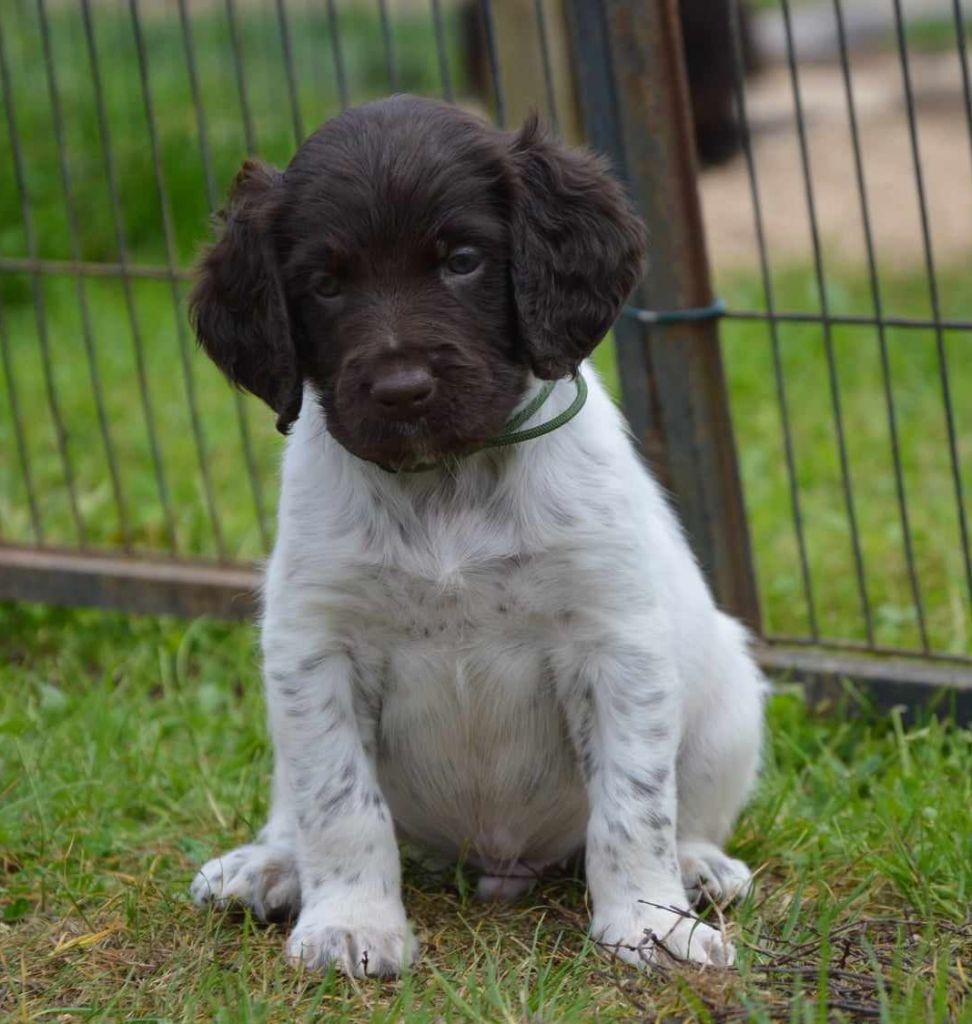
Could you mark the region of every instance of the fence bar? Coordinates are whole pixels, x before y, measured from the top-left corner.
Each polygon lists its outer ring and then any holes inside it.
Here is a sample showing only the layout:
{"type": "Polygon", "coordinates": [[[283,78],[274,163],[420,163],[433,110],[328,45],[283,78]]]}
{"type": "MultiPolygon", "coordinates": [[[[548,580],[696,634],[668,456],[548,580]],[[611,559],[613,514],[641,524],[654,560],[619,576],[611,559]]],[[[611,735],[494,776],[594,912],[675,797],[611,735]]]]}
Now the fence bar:
{"type": "MultiPolygon", "coordinates": [[[[140,325],[136,310],[130,277],[148,276],[135,271],[154,268],[134,268],[129,264],[124,217],[121,206],[100,69],[100,65],[90,8],[90,0],[82,0],[81,10],[95,99],[100,141],[119,258],[119,264],[74,263],[66,272],[88,274],[94,267],[110,268],[108,273],[121,279],[127,315],[131,329],[141,407],[150,449],[156,486],[164,518],[169,551],[176,554],[176,533],[155,423],[154,411],[150,393],[140,325]]],[[[49,273],[56,272],[54,261],[38,261],[38,270],[49,273]]],[[[0,261],[0,269],[8,269],[5,265],[14,261],[0,261]]]]}
{"type": "Polygon", "coordinates": [[[854,498],[852,478],[847,452],[838,374],[830,324],[826,318],[829,308],[815,198],[811,172],[809,150],[794,40],[789,0],[782,0],[782,8],[787,60],[792,90],[805,198],[810,226],[815,280],[819,307],[822,314],[823,340],[843,493],[851,540],[852,553],[862,617],[868,643],[874,645],[873,624],[854,498]]]}
{"type": "Polygon", "coordinates": [[[441,7],[441,0],[431,0],[431,9],[440,79],[444,99],[449,102],[453,102],[454,96],[449,66],[447,45],[441,7]]]}
{"type": "MultiPolygon", "coordinates": [[[[191,27],[191,20],[187,7],[187,0],[178,0],[179,18],[191,95],[196,120],[198,140],[204,175],[204,184],[209,210],[213,211],[219,205],[208,137],[208,126],[199,83],[194,44],[191,27]]],[[[159,268],[165,274],[168,268],[159,268]]]]}
{"type": "Polygon", "coordinates": [[[479,0],[479,6],[485,38],[487,55],[495,107],[495,118],[497,125],[501,128],[506,128],[506,108],[504,91],[502,86],[499,60],[495,18],[491,0],[479,0]]]}
{"type": "MultiPolygon", "coordinates": [[[[182,267],[124,262],[98,262],[27,257],[0,256],[0,272],[32,274],[36,273],[103,278],[124,278],[187,282],[193,279],[192,271],[182,267]]],[[[878,326],[915,330],[933,330],[940,328],[945,331],[972,332],[972,320],[942,317],[937,319],[896,316],[892,315],[840,314],[829,312],[826,319],[830,324],[844,326],[878,326]]],[[[814,312],[769,309],[763,310],[732,308],[722,315],[727,319],[817,324],[825,320],[821,314],[814,312]]]]}
{"type": "Polygon", "coordinates": [[[957,51],[960,66],[964,106],[969,142],[972,147],[972,83],[970,77],[966,40],[966,25],[961,0],[952,0],[953,16],[956,37],[957,51]]]}
{"type": "MultiPolygon", "coordinates": [[[[190,85],[190,91],[196,118],[198,140],[203,167],[207,202],[211,216],[220,206],[214,178],[205,109],[199,84],[191,22],[186,9],[186,0],[179,0],[179,7],[185,56],[190,85]]],[[[234,405],[252,499],[263,551],[269,552],[270,540],[266,519],[262,488],[256,464],[243,395],[236,388],[232,389],[234,405]]],[[[250,125],[247,132],[252,132],[245,87],[239,93],[242,109],[247,113],[243,124],[250,125]]],[[[237,64],[238,79],[242,82],[243,70],[240,52],[234,51],[237,64]]],[[[256,139],[250,135],[245,141],[250,154],[256,150],[256,139]]],[[[285,32],[285,25],[281,23],[281,31],[285,32]]]]}
{"type": "MultiPolygon", "coordinates": [[[[596,146],[606,141],[619,166],[647,223],[654,251],[640,293],[651,309],[677,309],[709,305],[711,297],[699,199],[696,187],[692,124],[677,4],[672,0],[647,5],[637,0],[570,0],[572,42],[585,70],[580,82],[588,134],[596,146]],[[591,8],[596,8],[601,24],[589,24],[591,8]],[[604,132],[604,125],[612,120],[617,127],[604,132]]],[[[688,535],[722,605],[758,630],[759,607],[716,324],[710,320],[653,326],[636,325],[643,348],[647,347],[648,374],[634,383],[648,393],[664,438],[663,478],[671,482],[688,535]]]]}
{"type": "Polygon", "coordinates": [[[9,348],[9,338],[1,306],[0,309],[0,355],[6,380],[6,388],[20,466],[27,496],[32,532],[36,543],[41,545],[44,541],[43,525],[36,498],[24,433],[19,400],[9,348]]]}
{"type": "Polygon", "coordinates": [[[812,579],[804,530],[785,375],[783,370],[778,323],[780,316],[775,311],[775,302],[759,185],[750,129],[745,91],[745,63],[742,42],[742,28],[739,0],[731,0],[730,28],[736,112],[747,171],[766,312],[759,314],[759,319],[767,319],[777,401],[780,411],[788,489],[801,572],[801,579],[811,637],[816,639],[819,635],[812,579]]]}
{"type": "MultiPolygon", "coordinates": [[[[174,269],[176,264],[176,249],[167,189],[162,164],[162,154],[155,120],[146,50],[137,0],[128,0],[136,47],[143,104],[147,123],[157,191],[161,210],[163,231],[168,266],[174,269]]],[[[190,414],[190,420],[209,518],[220,560],[225,559],[226,554],[219,517],[216,509],[204,440],[196,402],[180,294],[177,282],[174,277],[169,281],[177,332],[184,385],[190,414]]]]}
{"type": "Polygon", "coordinates": [[[277,17],[283,55],[295,140],[295,144],[299,146],[304,139],[304,135],[294,63],[291,38],[287,16],[285,0],[276,0],[277,17]]]}
{"type": "Polygon", "coordinates": [[[132,264],[125,262],[98,262],[71,260],[62,260],[31,257],[0,257],[0,272],[36,274],[55,274],[103,278],[117,278],[128,277],[167,281],[173,278],[187,281],[191,279],[191,271],[154,265],[132,264]]]}
{"type": "MultiPolygon", "coordinates": [[[[35,272],[31,276],[32,294],[44,377],[47,402],[53,421],[59,456],[68,493],[69,503],[79,543],[82,548],[87,545],[86,528],[78,506],[73,468],[68,450],[67,437],[51,363],[45,301],[40,274],[35,272]]],[[[26,182],[10,74],[2,25],[0,21],[0,84],[4,97],[4,105],[13,160],[15,181],[29,257],[37,258],[37,243],[26,182]]]]}
{"type": "Polygon", "coordinates": [[[248,619],[254,615],[258,605],[259,574],[250,568],[221,566],[208,563],[134,559],[51,548],[39,549],[0,545],[0,600],[28,600],[63,605],[84,605],[150,614],[170,614],[189,617],[208,615],[229,619],[248,619]]]}
{"type": "Polygon", "coordinates": [[[548,116],[555,132],[559,134],[560,128],[556,97],[556,93],[549,46],[549,37],[544,9],[544,0],[534,0],[534,7],[540,47],[548,116]]]}
{"type": "MultiPolygon", "coordinates": [[[[103,446],[124,549],[131,550],[131,534],[115,451],[107,417],[98,366],[85,281],[84,277],[78,276],[75,280],[82,330],[82,335],[92,392],[95,401],[96,413],[103,446]]],[[[62,111],[45,0],[36,0],[44,57],[47,84],[58,157],[59,173],[65,206],[72,258],[78,262],[81,258],[80,234],[65,143],[62,111]]]]}
{"type": "MultiPolygon", "coordinates": [[[[882,381],[893,461],[898,512],[906,564],[922,649],[927,653],[930,647],[926,624],[921,590],[915,563],[907,498],[903,472],[890,364],[885,327],[880,323],[877,327],[877,338],[882,374],[882,381]]],[[[838,34],[838,46],[850,131],[870,288],[875,317],[880,320],[883,315],[883,304],[879,279],[860,141],[856,104],[851,73],[842,0],[834,0],[834,10],[838,34]]]]}
{"type": "Polygon", "coordinates": [[[398,75],[395,57],[392,28],[387,0],[377,0],[386,66],[386,70],[390,92],[398,92],[398,75]]]}
{"type": "Polygon", "coordinates": [[[900,706],[915,710],[928,707],[938,691],[942,693],[942,704],[960,726],[972,723],[972,665],[952,665],[913,657],[887,656],[876,659],[871,648],[864,655],[807,648],[803,649],[769,643],[758,645],[754,653],[765,671],[802,681],[810,705],[833,704],[846,694],[846,684],[849,679],[879,708],[887,709],[900,706]]]}
{"type": "Polygon", "coordinates": [[[255,131],[247,92],[245,76],[242,59],[242,46],[239,33],[239,29],[235,6],[235,0],[225,0],[225,8],[233,59],[233,63],[242,118],[246,150],[249,155],[254,155],[257,149],[255,131]]]}
{"type": "Polygon", "coordinates": [[[882,644],[870,645],[866,643],[839,637],[825,637],[816,642],[805,636],[785,634],[771,631],[762,637],[767,643],[804,647],[817,647],[824,649],[863,654],[878,654],[884,656],[920,657],[928,660],[972,665],[972,655],[933,650],[926,653],[911,648],[882,644]]]}
{"type": "MultiPolygon", "coordinates": [[[[906,38],[906,30],[900,0],[893,0],[896,38],[905,94],[910,143],[919,209],[923,248],[932,314],[936,322],[940,320],[941,308],[918,136],[915,103],[906,38]]],[[[972,602],[972,552],[965,507],[957,436],[943,331],[939,325],[935,330],[937,355],[952,474],[966,582],[970,600],[972,602]]]]}
{"type": "Polygon", "coordinates": [[[350,106],[350,96],[341,40],[335,0],[327,0],[327,10],[329,31],[331,38],[332,57],[334,62],[336,82],[338,89],[339,100],[343,111],[350,106]]]}
{"type": "Polygon", "coordinates": [[[825,321],[834,325],[861,326],[882,326],[902,329],[972,331],[972,320],[941,318],[920,318],[885,315],[877,316],[861,314],[836,314],[829,311],[826,317],[816,312],[737,309],[729,309],[723,314],[724,318],[756,321],[760,320],[796,323],[820,324],[825,321]]]}

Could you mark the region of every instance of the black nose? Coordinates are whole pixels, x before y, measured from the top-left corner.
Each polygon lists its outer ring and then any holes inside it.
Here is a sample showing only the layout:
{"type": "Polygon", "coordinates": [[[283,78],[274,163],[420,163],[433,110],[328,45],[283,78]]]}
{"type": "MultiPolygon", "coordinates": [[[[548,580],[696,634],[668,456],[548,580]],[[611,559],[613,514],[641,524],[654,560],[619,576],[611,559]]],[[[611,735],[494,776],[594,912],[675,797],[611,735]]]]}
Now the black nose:
{"type": "Polygon", "coordinates": [[[405,416],[416,414],[431,399],[434,389],[434,378],[427,370],[415,367],[392,370],[376,378],[371,387],[371,397],[382,410],[392,415],[405,416]]]}

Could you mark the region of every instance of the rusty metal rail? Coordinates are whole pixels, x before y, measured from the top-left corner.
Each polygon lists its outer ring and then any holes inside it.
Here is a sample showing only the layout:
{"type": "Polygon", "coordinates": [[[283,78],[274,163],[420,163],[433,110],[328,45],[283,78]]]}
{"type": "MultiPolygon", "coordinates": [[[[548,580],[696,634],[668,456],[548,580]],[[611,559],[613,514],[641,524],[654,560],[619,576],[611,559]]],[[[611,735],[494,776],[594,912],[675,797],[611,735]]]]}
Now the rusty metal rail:
{"type": "Polygon", "coordinates": [[[232,567],[199,561],[182,561],[124,557],[108,554],[79,553],[75,550],[51,548],[42,549],[0,545],[0,599],[33,601],[67,606],[80,605],[142,613],[195,617],[204,615],[219,618],[243,620],[252,618],[257,610],[260,576],[257,570],[246,566],[232,567]]]}

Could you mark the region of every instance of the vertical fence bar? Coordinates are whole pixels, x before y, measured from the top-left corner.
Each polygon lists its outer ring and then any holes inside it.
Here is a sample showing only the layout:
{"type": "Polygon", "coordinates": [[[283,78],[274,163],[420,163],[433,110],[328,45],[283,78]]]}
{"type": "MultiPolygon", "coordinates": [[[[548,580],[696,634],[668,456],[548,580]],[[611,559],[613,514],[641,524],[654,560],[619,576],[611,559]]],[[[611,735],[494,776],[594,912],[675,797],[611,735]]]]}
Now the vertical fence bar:
{"type": "Polygon", "coordinates": [[[741,15],[738,0],[731,0],[730,29],[736,111],[740,129],[753,215],[761,280],[767,320],[777,402],[780,412],[788,490],[801,573],[801,580],[811,637],[815,642],[820,638],[811,572],[803,524],[802,506],[798,481],[786,383],[782,362],[781,349],[770,261],[762,210],[761,194],[751,133],[745,87],[745,58],[743,49],[741,15]]]}
{"type": "Polygon", "coordinates": [[[959,452],[943,327],[941,323],[941,307],[918,135],[916,110],[906,36],[906,28],[900,0],[893,0],[896,38],[904,86],[911,152],[919,209],[923,249],[932,317],[935,323],[936,349],[948,441],[950,462],[959,528],[961,552],[969,597],[972,602],[972,552],[964,498],[959,452]]]}
{"type": "Polygon", "coordinates": [[[6,383],[7,396],[12,420],[19,462],[27,496],[32,532],[36,544],[43,545],[44,541],[43,524],[37,501],[23,427],[20,405],[9,348],[9,339],[2,308],[0,305],[0,352],[6,383]]]}
{"type": "MultiPolygon", "coordinates": [[[[210,214],[214,214],[219,207],[206,115],[196,62],[196,46],[193,40],[193,26],[185,5],[187,0],[179,0],[179,20],[182,31],[182,47],[185,52],[185,66],[189,79],[189,93],[193,98],[193,108],[196,113],[196,127],[206,189],[206,200],[210,214]]],[[[243,395],[234,387],[233,398],[243,449],[243,460],[246,466],[261,545],[265,553],[270,550],[270,542],[263,502],[263,490],[257,469],[243,395]]],[[[243,123],[248,126],[246,141],[247,150],[252,153],[256,146],[256,140],[252,135],[253,128],[248,117],[243,123]]],[[[299,132],[300,126],[298,109],[293,105],[294,131],[299,132]]],[[[245,89],[240,95],[240,102],[249,113],[245,89]]],[[[286,23],[281,22],[281,32],[286,34],[286,23]]],[[[292,76],[293,71],[288,58],[288,67],[292,76]]]]}
{"type": "MultiPolygon", "coordinates": [[[[582,61],[581,88],[588,134],[596,146],[602,139],[618,151],[607,151],[616,158],[648,226],[654,252],[640,292],[652,309],[671,310],[707,306],[712,300],[698,193],[690,107],[677,1],[665,0],[647,5],[638,0],[570,0],[572,42],[582,61]]],[[[632,385],[646,395],[636,414],[655,408],[664,443],[663,477],[671,482],[690,539],[722,605],[758,630],[760,625],[759,605],[716,324],[711,319],[638,328],[641,346],[647,349],[648,373],[632,385]]]]}
{"type": "Polygon", "coordinates": [[[787,61],[793,98],[805,198],[810,226],[815,282],[822,323],[824,349],[827,367],[832,414],[835,428],[843,494],[851,541],[860,608],[868,644],[874,646],[873,622],[867,588],[865,569],[857,521],[852,478],[847,452],[837,365],[835,356],[815,196],[812,179],[808,144],[789,0],[782,0],[782,9],[787,61]]]}
{"type": "Polygon", "coordinates": [[[842,0],[833,0],[838,36],[838,46],[849,124],[870,289],[875,318],[878,322],[876,327],[886,411],[892,452],[899,520],[902,533],[904,553],[922,649],[927,653],[929,645],[922,595],[915,562],[907,497],[901,461],[896,408],[894,398],[881,292],[863,162],[842,0]]]}
{"type": "Polygon", "coordinates": [[[181,33],[192,102],[194,111],[208,207],[212,213],[218,205],[218,196],[212,162],[208,125],[200,87],[190,15],[187,8],[187,0],[178,0],[181,33]]]}
{"type": "Polygon", "coordinates": [[[441,6],[441,0],[431,0],[431,11],[435,38],[437,58],[443,95],[444,99],[448,102],[453,102],[454,96],[448,58],[447,44],[441,6]]]}
{"type": "Polygon", "coordinates": [[[382,35],[387,77],[390,91],[398,92],[398,73],[395,55],[392,27],[387,0],[378,0],[379,17],[382,35]]]}
{"type": "Polygon", "coordinates": [[[544,82],[547,104],[548,116],[555,132],[559,134],[560,127],[553,72],[550,51],[549,36],[544,9],[544,0],[534,0],[534,8],[540,47],[544,82]]]}
{"type": "MultiPolygon", "coordinates": [[[[131,535],[114,445],[109,426],[102,390],[85,280],[81,274],[76,274],[75,281],[82,331],[82,335],[92,392],[124,549],[131,550],[131,535]]],[[[58,82],[45,0],[36,0],[41,35],[47,84],[58,157],[59,172],[67,220],[72,258],[78,264],[82,259],[82,253],[78,220],[64,136],[64,127],[58,82]]]]}
{"type": "Polygon", "coordinates": [[[479,0],[479,6],[485,39],[487,56],[495,108],[495,118],[497,125],[501,128],[506,128],[506,110],[505,95],[501,78],[495,17],[491,0],[479,0]]]}
{"type": "Polygon", "coordinates": [[[972,145],[972,81],[970,77],[966,39],[966,25],[961,0],[952,0],[953,14],[953,21],[955,29],[958,61],[960,65],[965,116],[970,145],[972,145]]]}
{"type": "Polygon", "coordinates": [[[161,146],[156,125],[145,43],[137,0],[129,0],[129,8],[136,49],[142,99],[148,130],[156,187],[160,205],[167,266],[173,310],[175,318],[185,392],[189,408],[190,420],[208,515],[220,560],[225,560],[226,552],[221,525],[216,507],[205,444],[196,401],[180,293],[176,273],[176,244],[163,168],[161,146]]]}
{"type": "Polygon", "coordinates": [[[128,251],[124,218],[120,199],[98,53],[90,7],[90,0],[81,0],[82,18],[94,92],[99,134],[121,272],[121,279],[127,315],[131,329],[140,399],[152,460],[156,486],[165,522],[169,552],[174,555],[177,549],[176,532],[156,428],[154,410],[148,385],[148,377],[141,330],[135,304],[131,278],[128,268],[128,251]]]}
{"type": "Polygon", "coordinates": [[[233,59],[233,63],[242,117],[245,143],[249,154],[255,154],[256,147],[255,140],[255,133],[247,91],[242,59],[242,46],[239,33],[238,21],[236,15],[235,0],[225,0],[225,9],[233,59]]]}
{"type": "Polygon", "coordinates": [[[335,0],[327,0],[327,11],[329,32],[331,37],[331,46],[340,105],[344,111],[350,104],[350,95],[342,45],[340,37],[340,31],[335,0]]]}
{"type": "MultiPolygon", "coordinates": [[[[304,137],[299,98],[289,26],[286,9],[285,0],[276,0],[277,17],[283,55],[295,140],[295,144],[299,146],[304,137]]],[[[179,1],[184,4],[184,0],[179,1]]]]}
{"type": "MultiPolygon", "coordinates": [[[[87,547],[86,527],[78,505],[73,467],[68,448],[68,441],[51,362],[46,308],[41,275],[37,270],[31,273],[32,294],[43,370],[47,402],[54,426],[57,446],[73,521],[80,546],[87,547]]],[[[31,259],[37,259],[39,255],[24,167],[12,85],[6,53],[6,48],[2,24],[0,20],[0,88],[3,92],[5,113],[13,160],[14,174],[28,254],[31,259]]]]}

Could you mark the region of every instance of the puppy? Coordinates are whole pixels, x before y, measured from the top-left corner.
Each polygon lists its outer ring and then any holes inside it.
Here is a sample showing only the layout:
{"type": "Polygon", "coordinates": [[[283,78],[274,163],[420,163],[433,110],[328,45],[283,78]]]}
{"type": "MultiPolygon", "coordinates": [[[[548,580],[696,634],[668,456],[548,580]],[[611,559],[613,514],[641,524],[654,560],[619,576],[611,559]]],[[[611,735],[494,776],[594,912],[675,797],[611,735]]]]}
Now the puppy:
{"type": "Polygon", "coordinates": [[[266,573],[262,637],[266,695],[275,753],[271,817],[255,842],[206,863],[191,886],[197,904],[246,903],[260,919],[298,915],[286,949],[293,961],[360,974],[392,975],[414,960],[418,950],[403,907],[397,835],[476,867],[483,897],[516,896],[546,869],[584,848],[595,938],[628,963],[649,963],[659,947],[696,963],[729,964],[734,952],[721,933],[684,915],[701,893],[722,903],[746,891],[751,873],[720,849],[757,775],[764,684],[747,651],[743,628],[718,611],[665,498],[638,458],[616,410],[585,359],[610,326],[642,270],[646,233],[622,190],[599,159],[549,140],[535,120],[507,135],[450,106],[401,95],[346,112],[309,137],[283,173],[251,160],[233,183],[221,238],[201,259],[190,310],[199,340],[229,380],[263,398],[287,433],[277,542],[266,573]]]}

